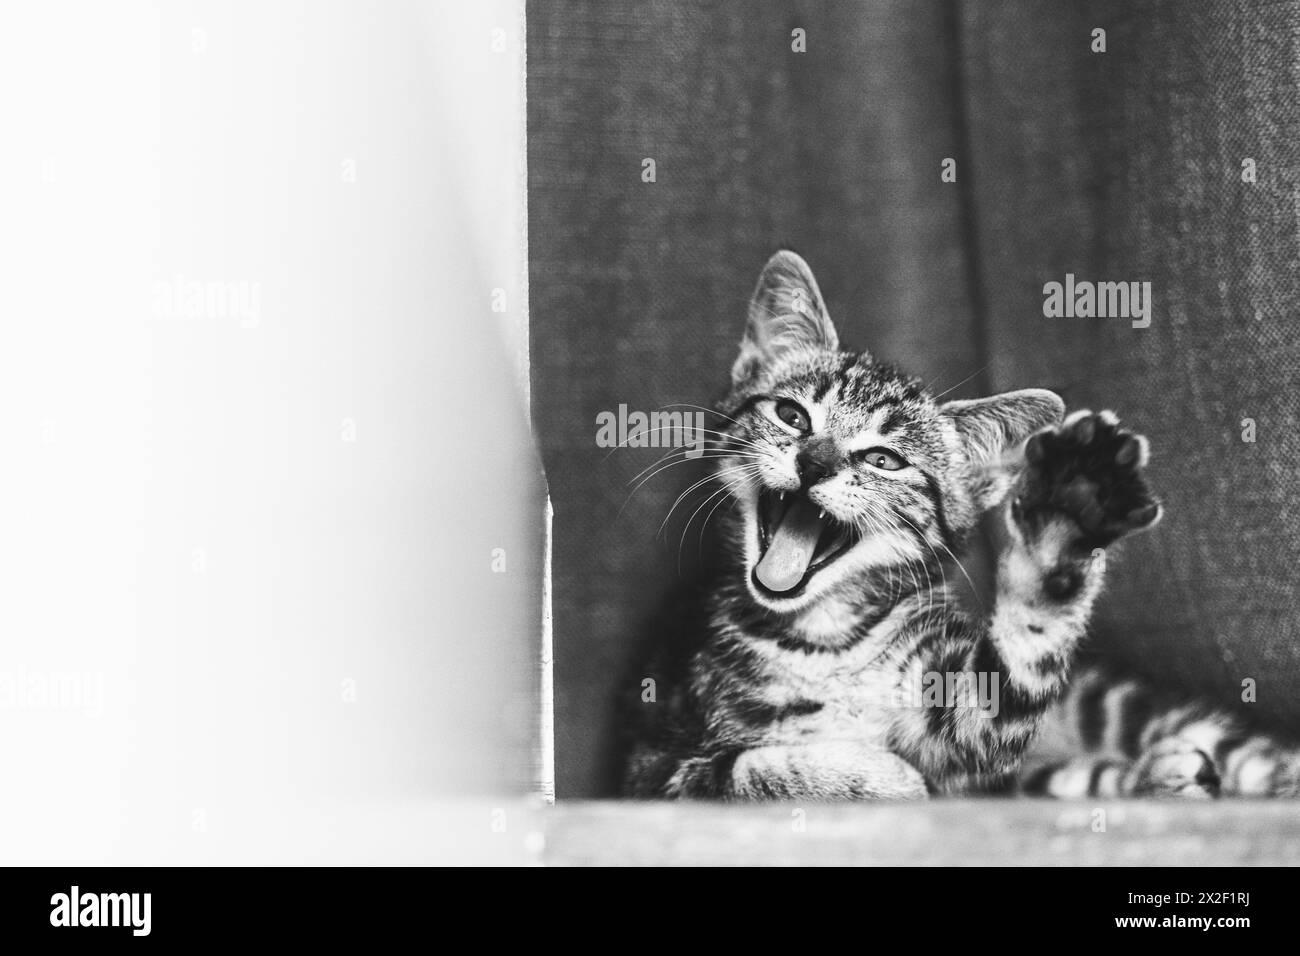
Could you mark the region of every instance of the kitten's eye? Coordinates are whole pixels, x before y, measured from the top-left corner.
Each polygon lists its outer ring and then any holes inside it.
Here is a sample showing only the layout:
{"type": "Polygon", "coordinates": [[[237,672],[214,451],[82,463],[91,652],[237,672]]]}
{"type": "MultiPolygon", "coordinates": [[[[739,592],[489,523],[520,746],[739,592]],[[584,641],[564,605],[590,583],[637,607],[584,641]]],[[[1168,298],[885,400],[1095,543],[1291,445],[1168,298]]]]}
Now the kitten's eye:
{"type": "Polygon", "coordinates": [[[873,448],[859,454],[863,461],[875,468],[886,471],[896,471],[907,467],[908,463],[895,453],[883,448],[873,448]]]}
{"type": "Polygon", "coordinates": [[[807,432],[811,426],[807,413],[795,402],[788,400],[780,400],[775,407],[775,412],[778,418],[788,426],[801,432],[807,432]]]}

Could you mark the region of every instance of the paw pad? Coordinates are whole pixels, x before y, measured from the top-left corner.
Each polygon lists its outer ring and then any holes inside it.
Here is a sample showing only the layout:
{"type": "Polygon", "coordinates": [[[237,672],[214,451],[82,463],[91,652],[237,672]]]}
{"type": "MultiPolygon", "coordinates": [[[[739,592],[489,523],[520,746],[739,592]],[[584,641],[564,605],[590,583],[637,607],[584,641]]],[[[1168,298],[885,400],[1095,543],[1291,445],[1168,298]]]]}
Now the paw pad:
{"type": "Polygon", "coordinates": [[[1147,455],[1145,438],[1121,428],[1114,414],[1083,411],[1072,415],[1058,427],[1036,433],[1027,440],[1024,451],[1028,466],[1019,484],[1013,512],[1019,520],[1032,523],[1054,515],[1065,515],[1078,525],[1089,545],[1104,545],[1122,535],[1152,525],[1160,515],[1160,506],[1151,491],[1143,472],[1147,455]]]}
{"type": "Polygon", "coordinates": [[[1126,789],[1133,796],[1163,796],[1187,798],[1218,797],[1220,789],[1220,777],[1211,759],[1188,741],[1177,738],[1167,738],[1157,743],[1139,757],[1129,772],[1126,789]]]}

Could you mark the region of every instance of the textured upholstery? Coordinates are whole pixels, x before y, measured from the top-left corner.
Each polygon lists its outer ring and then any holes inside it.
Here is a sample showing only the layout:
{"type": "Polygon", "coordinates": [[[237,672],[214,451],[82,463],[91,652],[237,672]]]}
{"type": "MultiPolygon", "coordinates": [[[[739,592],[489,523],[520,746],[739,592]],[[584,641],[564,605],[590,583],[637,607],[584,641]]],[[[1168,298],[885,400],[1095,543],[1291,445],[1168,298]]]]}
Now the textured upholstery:
{"type": "Polygon", "coordinates": [[[1164,522],[1111,561],[1112,584],[1099,614],[1096,643],[1147,675],[1233,704],[1243,677],[1259,681],[1258,713],[1287,722],[1300,716],[1300,647],[1292,604],[1300,559],[1297,502],[1297,189],[1299,11],[1295,3],[1079,4],[1056,2],[624,3],[534,2],[528,14],[529,253],[534,417],[556,512],[554,586],[558,790],[562,797],[609,792],[612,704],[639,689],[626,678],[635,635],[678,575],[689,573],[703,511],[684,535],[682,509],[657,541],[659,523],[699,465],[669,468],[631,495],[627,481],[661,454],[653,449],[604,450],[594,442],[598,412],[714,401],[724,386],[757,269],[776,246],[793,246],[813,264],[843,341],[897,361],[956,397],[1033,384],[1056,388],[1072,406],[1109,406],[1153,439],[1152,476],[1169,506],[1164,522]],[[1091,280],[1152,282],[1154,309],[1149,329],[1118,319],[1044,318],[1042,285],[1069,274],[1091,280]],[[1107,53],[1090,52],[1092,28],[1107,29],[1107,53]],[[940,182],[940,162],[957,159],[958,182],[940,182]],[[1256,159],[1258,182],[1242,183],[1242,158],[1256,159]],[[806,30],[807,53],[791,51],[792,29],[806,30]],[[1245,417],[1256,420],[1257,441],[1240,440],[1245,417]],[[655,159],[656,182],[641,181],[644,158],[655,159]]]}

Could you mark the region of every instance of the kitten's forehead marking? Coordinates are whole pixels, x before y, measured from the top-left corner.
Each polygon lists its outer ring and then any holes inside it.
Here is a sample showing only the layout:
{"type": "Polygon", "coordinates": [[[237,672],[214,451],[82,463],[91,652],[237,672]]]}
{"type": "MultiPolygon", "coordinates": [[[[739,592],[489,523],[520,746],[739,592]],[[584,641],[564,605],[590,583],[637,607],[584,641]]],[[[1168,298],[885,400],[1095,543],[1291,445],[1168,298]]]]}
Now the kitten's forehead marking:
{"type": "Polygon", "coordinates": [[[889,416],[889,409],[881,407],[873,410],[865,416],[858,414],[853,415],[852,419],[843,423],[853,431],[844,443],[845,451],[853,452],[885,444],[887,434],[886,423],[889,416]]]}
{"type": "Polygon", "coordinates": [[[810,429],[814,433],[819,433],[825,430],[828,420],[828,404],[818,401],[809,401],[806,405],[809,416],[810,429]]]}
{"type": "Polygon", "coordinates": [[[813,432],[823,432],[833,421],[841,393],[841,382],[837,379],[831,378],[819,388],[815,389],[809,397],[811,401],[811,413],[813,432]]]}

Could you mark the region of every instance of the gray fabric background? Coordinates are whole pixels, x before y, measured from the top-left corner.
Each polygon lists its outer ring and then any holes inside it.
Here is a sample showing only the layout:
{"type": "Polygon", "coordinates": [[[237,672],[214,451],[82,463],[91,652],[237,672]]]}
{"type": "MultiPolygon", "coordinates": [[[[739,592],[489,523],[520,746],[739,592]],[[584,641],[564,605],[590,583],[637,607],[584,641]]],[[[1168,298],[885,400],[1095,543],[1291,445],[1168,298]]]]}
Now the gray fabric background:
{"type": "Polygon", "coordinates": [[[788,244],[810,260],[845,343],[897,361],[956,397],[1035,384],[1058,389],[1072,406],[1112,407],[1153,440],[1152,477],[1167,502],[1166,521],[1111,561],[1111,586],[1099,614],[1095,643],[1132,669],[1231,706],[1245,676],[1260,682],[1255,714],[1294,728],[1300,715],[1300,647],[1292,604],[1297,578],[1297,304],[1300,7],[1289,3],[765,2],[546,2],[528,6],[529,243],[534,416],[556,512],[554,586],[558,792],[563,798],[611,792],[614,703],[640,690],[627,671],[637,631],[695,559],[701,514],[685,533],[680,511],[661,540],[654,535],[675,496],[701,473],[696,465],[670,468],[629,497],[628,480],[660,454],[652,449],[609,452],[594,445],[596,413],[622,404],[648,411],[677,401],[710,405],[724,387],[756,271],[774,248],[788,244]],[[1156,300],[1151,328],[1137,330],[1121,319],[1044,319],[1041,287],[1069,272],[1084,280],[1151,280],[1156,300]],[[957,158],[959,183],[940,183],[940,160],[957,158]],[[1108,30],[1108,52],[1089,52],[1092,28],[1108,30]],[[807,30],[808,53],[791,53],[790,30],[807,30]],[[1241,183],[1241,159],[1257,160],[1259,182],[1241,183]],[[1242,418],[1257,420],[1258,442],[1241,442],[1242,418]],[[657,183],[641,182],[642,158],[657,160],[657,183]]]}

